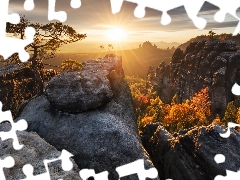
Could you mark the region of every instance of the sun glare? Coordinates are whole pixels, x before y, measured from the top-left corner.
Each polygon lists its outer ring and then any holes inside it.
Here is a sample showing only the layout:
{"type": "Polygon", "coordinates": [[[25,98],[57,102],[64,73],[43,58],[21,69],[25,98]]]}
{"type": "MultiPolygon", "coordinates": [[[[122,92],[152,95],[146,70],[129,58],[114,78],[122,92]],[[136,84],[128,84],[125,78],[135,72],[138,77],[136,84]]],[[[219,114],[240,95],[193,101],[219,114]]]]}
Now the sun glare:
{"type": "Polygon", "coordinates": [[[109,30],[108,35],[109,38],[114,41],[120,41],[124,40],[124,39],[126,35],[125,31],[123,30],[125,29],[116,28],[112,28],[114,29],[109,30]]]}

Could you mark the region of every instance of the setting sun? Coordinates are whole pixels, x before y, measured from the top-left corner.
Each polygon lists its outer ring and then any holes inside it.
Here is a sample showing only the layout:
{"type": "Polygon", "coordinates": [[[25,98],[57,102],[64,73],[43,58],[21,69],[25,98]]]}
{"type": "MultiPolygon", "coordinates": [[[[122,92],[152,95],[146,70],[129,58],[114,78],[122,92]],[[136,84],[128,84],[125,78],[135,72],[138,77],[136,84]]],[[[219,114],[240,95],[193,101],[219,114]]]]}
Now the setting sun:
{"type": "Polygon", "coordinates": [[[116,41],[120,41],[124,40],[124,39],[126,35],[126,34],[124,30],[125,29],[117,28],[111,28],[113,29],[109,30],[108,36],[111,40],[116,41]]]}

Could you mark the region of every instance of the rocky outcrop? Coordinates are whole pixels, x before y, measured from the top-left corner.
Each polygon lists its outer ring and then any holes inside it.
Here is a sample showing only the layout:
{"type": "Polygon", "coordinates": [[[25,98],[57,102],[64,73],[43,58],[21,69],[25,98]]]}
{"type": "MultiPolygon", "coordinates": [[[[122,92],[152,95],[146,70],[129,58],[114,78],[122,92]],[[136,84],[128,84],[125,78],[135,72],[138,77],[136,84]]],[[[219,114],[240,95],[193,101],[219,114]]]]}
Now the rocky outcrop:
{"type": "Polygon", "coordinates": [[[197,92],[199,92],[203,87],[209,87],[210,97],[212,103],[211,107],[213,114],[220,113],[224,110],[228,102],[233,101],[234,97],[231,92],[231,89],[234,83],[240,81],[239,77],[240,63],[240,53],[236,51],[239,49],[235,42],[218,40],[209,41],[203,40],[205,41],[193,42],[187,47],[185,52],[178,48],[173,55],[171,63],[168,65],[162,63],[156,70],[156,75],[149,84],[157,84],[156,89],[157,89],[162,100],[169,104],[174,94],[178,94],[182,101],[189,99],[197,92]]]}
{"type": "MultiPolygon", "coordinates": [[[[22,170],[23,166],[27,164],[31,164],[34,168],[34,174],[37,175],[47,172],[46,171],[43,161],[46,159],[50,160],[58,158],[62,154],[55,148],[47,143],[35,133],[31,132],[20,131],[16,133],[20,144],[24,145],[22,149],[16,151],[13,147],[11,139],[4,141],[0,141],[0,159],[4,159],[9,156],[13,157],[15,164],[12,168],[8,168],[4,169],[4,172],[6,179],[17,180],[26,178],[22,170]]],[[[49,171],[50,173],[51,179],[56,179],[77,180],[81,180],[81,179],[78,173],[80,171],[72,159],[73,165],[73,169],[69,171],[63,171],[60,161],[51,163],[48,166],[49,171]]],[[[2,123],[0,126],[0,131],[8,131],[11,125],[7,123],[2,123]]]]}
{"type": "Polygon", "coordinates": [[[196,127],[191,129],[191,130],[172,135],[164,127],[160,125],[156,128],[154,124],[148,124],[143,131],[142,138],[145,142],[144,145],[149,154],[155,166],[158,170],[160,179],[165,179],[184,180],[188,179],[195,180],[213,180],[218,175],[226,176],[226,170],[234,171],[238,171],[240,166],[240,156],[239,152],[240,144],[240,134],[232,128],[230,138],[223,138],[218,134],[227,131],[224,127],[214,124],[204,127],[196,127]],[[224,163],[217,164],[213,158],[218,154],[223,154],[226,159],[224,163]],[[151,133],[154,126],[156,129],[155,133],[151,133]]]}
{"type": "Polygon", "coordinates": [[[33,71],[29,68],[21,68],[17,65],[11,65],[0,69],[0,100],[3,104],[3,110],[11,110],[13,115],[15,116],[17,112],[19,106],[24,100],[29,99],[34,96],[37,92],[36,84],[37,84],[36,80],[35,80],[33,71]]]}
{"type": "MultiPolygon", "coordinates": [[[[18,113],[20,105],[25,102],[25,101],[30,99],[35,95],[36,95],[38,91],[37,86],[37,82],[34,73],[32,69],[28,67],[21,67],[17,65],[9,65],[0,69],[0,100],[3,104],[3,110],[11,110],[12,113],[14,117],[16,117],[18,113]]],[[[47,82],[58,73],[54,70],[50,69],[43,69],[42,76],[43,74],[43,79],[46,83],[47,82]]]]}
{"type": "MultiPolygon", "coordinates": [[[[97,173],[104,171],[109,171],[109,179],[119,179],[115,169],[116,167],[130,163],[139,159],[144,159],[146,169],[153,167],[150,160],[141,143],[140,137],[138,136],[135,112],[132,101],[130,90],[125,80],[122,65],[122,59],[119,57],[113,57],[87,61],[86,63],[83,63],[83,70],[75,73],[65,73],[51,80],[46,90],[46,94],[36,98],[27,105],[17,120],[25,118],[28,122],[28,131],[33,131],[37,133],[49,143],[59,150],[65,149],[74,154],[74,159],[80,169],[86,168],[89,169],[95,169],[97,173]],[[67,101],[76,99],[76,104],[72,107],[77,109],[81,104],[77,104],[79,98],[82,98],[81,103],[85,104],[90,103],[84,101],[92,101],[93,97],[98,98],[95,96],[99,96],[97,102],[98,106],[86,106],[83,112],[67,112],[61,107],[56,106],[56,104],[63,104],[67,101]],[[85,98],[78,94],[77,90],[81,91],[85,87],[92,89],[92,94],[88,92],[83,95],[85,98]],[[67,95],[63,98],[57,98],[52,101],[53,96],[57,96],[52,92],[58,92],[59,96],[67,92],[67,95]],[[61,78],[61,85],[52,86],[58,79],[61,78]],[[102,94],[109,94],[106,102],[106,98],[101,99],[102,94]],[[64,86],[70,83],[68,81],[73,85],[69,87],[64,86]],[[89,78],[82,78],[89,73],[89,78]],[[101,86],[108,86],[107,88],[101,86]],[[51,94],[49,91],[51,88],[51,94]]],[[[120,179],[126,179],[133,180],[138,179],[135,175],[120,179]]]]}

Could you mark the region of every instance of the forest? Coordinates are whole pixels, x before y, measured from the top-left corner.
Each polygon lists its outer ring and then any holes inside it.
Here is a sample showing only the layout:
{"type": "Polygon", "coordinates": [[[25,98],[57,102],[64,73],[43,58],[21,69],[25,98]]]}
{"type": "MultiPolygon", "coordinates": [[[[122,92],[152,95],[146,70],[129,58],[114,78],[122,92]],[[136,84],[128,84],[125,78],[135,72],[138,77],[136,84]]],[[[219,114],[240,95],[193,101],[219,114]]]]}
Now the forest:
{"type": "Polygon", "coordinates": [[[127,76],[126,79],[131,90],[132,96],[136,111],[139,133],[141,133],[142,129],[149,123],[161,123],[169,132],[174,133],[179,132],[180,130],[193,128],[195,126],[205,126],[209,125],[214,122],[218,124],[227,126],[228,122],[240,123],[240,108],[235,106],[233,101],[229,102],[222,114],[212,114],[210,105],[211,105],[208,88],[205,88],[200,91],[195,93],[193,97],[184,101],[185,102],[180,102],[178,95],[176,94],[173,96],[170,104],[164,103],[161,99],[157,94],[157,92],[146,88],[146,82],[144,79],[133,77],[127,76]]]}

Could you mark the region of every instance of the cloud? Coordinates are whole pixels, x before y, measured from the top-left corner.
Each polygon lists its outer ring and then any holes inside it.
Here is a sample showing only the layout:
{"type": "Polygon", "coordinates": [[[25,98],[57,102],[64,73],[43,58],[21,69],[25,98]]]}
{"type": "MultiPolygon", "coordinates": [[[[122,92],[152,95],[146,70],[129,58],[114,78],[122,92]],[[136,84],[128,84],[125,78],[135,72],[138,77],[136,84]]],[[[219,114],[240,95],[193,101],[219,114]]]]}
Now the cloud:
{"type": "MultiPolygon", "coordinates": [[[[72,9],[70,6],[70,0],[56,0],[56,10],[63,10],[67,12],[68,16],[67,24],[73,27],[77,30],[82,33],[87,33],[89,37],[97,37],[102,36],[103,30],[106,30],[112,26],[118,26],[126,28],[133,38],[134,34],[131,32],[135,32],[136,39],[138,38],[142,38],[143,34],[150,35],[150,34],[155,35],[160,34],[157,32],[169,32],[194,31],[198,32],[192,21],[189,19],[183,6],[169,11],[170,16],[172,17],[172,21],[170,25],[166,26],[161,25],[160,23],[162,12],[152,9],[146,8],[146,16],[142,19],[137,19],[133,14],[134,10],[137,5],[133,3],[130,3],[125,1],[120,12],[114,15],[111,13],[111,9],[110,0],[82,0],[82,6],[78,9],[72,9]]],[[[48,23],[47,14],[48,0],[35,0],[35,8],[33,11],[27,12],[23,9],[23,5],[25,0],[10,0],[10,12],[16,12],[21,14],[25,14],[27,18],[33,22],[48,23]]],[[[221,29],[232,28],[237,26],[238,21],[229,15],[226,18],[225,22],[221,23],[214,22],[214,14],[219,10],[218,7],[206,2],[200,11],[199,16],[207,19],[208,23],[206,29],[221,29]]],[[[240,7],[238,13],[240,16],[240,7]]]]}

